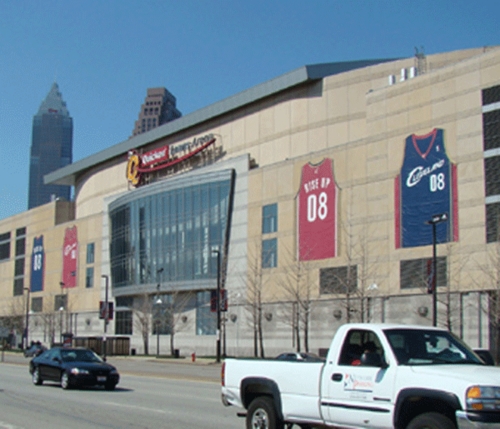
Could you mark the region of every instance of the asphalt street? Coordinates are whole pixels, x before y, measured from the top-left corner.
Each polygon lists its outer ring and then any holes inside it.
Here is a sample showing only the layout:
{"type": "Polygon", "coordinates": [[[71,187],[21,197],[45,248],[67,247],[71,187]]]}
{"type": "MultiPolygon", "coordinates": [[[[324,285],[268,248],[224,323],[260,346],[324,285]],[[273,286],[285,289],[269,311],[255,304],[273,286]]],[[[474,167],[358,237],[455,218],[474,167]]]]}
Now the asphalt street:
{"type": "MultiPolygon", "coordinates": [[[[181,358],[177,359],[151,356],[109,356],[107,362],[115,366],[122,377],[126,374],[142,376],[159,377],[175,379],[182,379],[213,382],[220,383],[221,364],[212,359],[197,358],[193,363],[190,358],[181,358]]],[[[16,352],[6,351],[0,353],[0,364],[5,363],[28,366],[30,358],[25,358],[22,353],[16,352]]]]}

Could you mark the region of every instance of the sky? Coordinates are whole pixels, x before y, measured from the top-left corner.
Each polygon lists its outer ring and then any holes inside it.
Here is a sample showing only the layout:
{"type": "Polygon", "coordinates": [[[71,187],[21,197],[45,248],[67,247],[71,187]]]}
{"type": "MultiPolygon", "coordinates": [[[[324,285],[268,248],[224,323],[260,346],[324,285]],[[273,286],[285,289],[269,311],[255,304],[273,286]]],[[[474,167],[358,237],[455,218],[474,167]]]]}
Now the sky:
{"type": "Polygon", "coordinates": [[[130,138],[148,87],[165,87],[177,98],[177,108],[185,115],[305,65],[320,63],[368,59],[413,57],[416,48],[428,54],[500,44],[500,0],[398,0],[49,0],[0,0],[0,145],[3,162],[0,172],[0,220],[27,210],[29,165],[33,118],[54,82],[58,83],[63,98],[73,119],[73,163],[130,138]]]}

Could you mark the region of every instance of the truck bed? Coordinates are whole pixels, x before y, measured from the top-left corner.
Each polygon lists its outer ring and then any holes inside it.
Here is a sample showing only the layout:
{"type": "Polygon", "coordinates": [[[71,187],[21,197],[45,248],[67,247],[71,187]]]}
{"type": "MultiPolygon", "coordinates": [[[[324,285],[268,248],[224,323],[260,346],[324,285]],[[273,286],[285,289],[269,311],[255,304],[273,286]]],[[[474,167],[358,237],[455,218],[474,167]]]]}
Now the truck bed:
{"type": "Polygon", "coordinates": [[[225,363],[226,367],[226,372],[229,376],[225,381],[225,387],[229,403],[236,406],[243,407],[239,396],[240,388],[240,381],[250,378],[267,378],[277,383],[283,406],[283,415],[285,420],[306,418],[316,420],[321,420],[319,402],[320,392],[320,383],[324,362],[306,362],[284,361],[253,359],[227,359],[225,363]]]}

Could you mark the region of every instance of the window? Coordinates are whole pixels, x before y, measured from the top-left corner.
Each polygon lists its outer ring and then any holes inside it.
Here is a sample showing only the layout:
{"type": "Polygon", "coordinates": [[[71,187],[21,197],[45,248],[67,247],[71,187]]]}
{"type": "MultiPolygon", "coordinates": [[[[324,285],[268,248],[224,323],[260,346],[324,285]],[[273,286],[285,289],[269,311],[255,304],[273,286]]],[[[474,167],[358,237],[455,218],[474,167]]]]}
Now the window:
{"type": "Polygon", "coordinates": [[[482,117],[483,121],[483,137],[484,151],[500,147],[500,110],[494,110],[489,112],[484,112],[482,117]]]}
{"type": "Polygon", "coordinates": [[[87,246],[87,251],[86,260],[87,264],[92,264],[94,263],[95,251],[95,244],[93,243],[88,243],[87,246]]]}
{"type": "Polygon", "coordinates": [[[87,267],[86,270],[86,280],[85,282],[86,288],[92,288],[94,285],[94,267],[87,267]]]}
{"type": "Polygon", "coordinates": [[[265,240],[262,241],[262,268],[272,268],[277,267],[277,238],[265,240]]]}
{"type": "Polygon", "coordinates": [[[277,223],[277,203],[268,205],[262,207],[262,233],[264,234],[276,232],[278,228],[277,223]]]}
{"type": "Polygon", "coordinates": [[[10,242],[11,234],[9,231],[8,233],[0,234],[0,261],[2,260],[6,260],[10,259],[10,242]]]}
{"type": "Polygon", "coordinates": [[[346,266],[326,268],[320,269],[320,294],[341,294],[354,293],[357,289],[357,268],[356,264],[351,266],[346,266]]]}
{"type": "Polygon", "coordinates": [[[16,231],[16,243],[15,248],[16,246],[15,252],[15,256],[24,256],[25,254],[25,248],[26,236],[25,238],[26,232],[26,228],[18,228],[16,231]]]}
{"type": "Polygon", "coordinates": [[[43,311],[43,298],[41,297],[36,297],[31,299],[31,311],[34,313],[39,313],[43,311]]]}
{"type": "Polygon", "coordinates": [[[339,357],[339,365],[362,365],[362,357],[363,353],[375,353],[381,355],[382,357],[383,351],[379,338],[373,332],[365,330],[351,330],[347,335],[339,357]]]}
{"type": "MultiPolygon", "coordinates": [[[[432,258],[421,258],[423,259],[405,260],[400,261],[400,289],[424,288],[427,289],[432,273],[432,258]]],[[[446,257],[437,257],[436,263],[437,265],[437,285],[438,287],[447,285],[447,262],[446,257]]]]}
{"type": "Polygon", "coordinates": [[[24,277],[22,277],[14,279],[14,290],[13,292],[14,296],[18,296],[23,295],[24,287],[24,277]]]}
{"type": "Polygon", "coordinates": [[[488,243],[493,242],[500,241],[500,227],[499,229],[500,221],[500,203],[495,203],[491,204],[486,204],[486,239],[488,243]]]}
{"type": "Polygon", "coordinates": [[[500,85],[499,85],[492,87],[484,89],[483,88],[482,95],[482,106],[495,103],[500,101],[500,85]]]}
{"type": "Polygon", "coordinates": [[[500,195],[500,156],[493,157],[489,157],[484,159],[485,178],[485,186],[486,196],[500,195]]]}
{"type": "Polygon", "coordinates": [[[14,274],[16,277],[19,276],[23,276],[24,274],[24,265],[25,260],[24,258],[20,258],[15,260],[15,270],[14,274]]]}
{"type": "Polygon", "coordinates": [[[132,311],[115,311],[115,335],[133,335],[133,315],[132,311]]]}

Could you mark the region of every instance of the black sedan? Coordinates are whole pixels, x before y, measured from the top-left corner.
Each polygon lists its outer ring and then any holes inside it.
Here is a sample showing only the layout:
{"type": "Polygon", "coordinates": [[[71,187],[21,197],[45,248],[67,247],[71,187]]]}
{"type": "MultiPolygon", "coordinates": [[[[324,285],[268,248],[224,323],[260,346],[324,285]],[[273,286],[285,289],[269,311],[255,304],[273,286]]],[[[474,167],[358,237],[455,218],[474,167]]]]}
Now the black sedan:
{"type": "Polygon", "coordinates": [[[44,351],[48,349],[40,343],[34,343],[28,348],[24,350],[24,356],[27,357],[34,357],[39,355],[44,351]]]}
{"type": "Polygon", "coordinates": [[[60,382],[62,389],[69,389],[73,387],[94,386],[104,386],[106,390],[113,390],[119,381],[119,375],[115,367],[107,363],[93,351],[89,349],[83,348],[55,347],[44,352],[30,361],[29,371],[32,375],[32,380],[35,385],[40,385],[45,381],[51,381],[60,382]]]}

